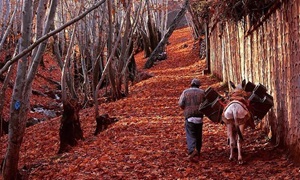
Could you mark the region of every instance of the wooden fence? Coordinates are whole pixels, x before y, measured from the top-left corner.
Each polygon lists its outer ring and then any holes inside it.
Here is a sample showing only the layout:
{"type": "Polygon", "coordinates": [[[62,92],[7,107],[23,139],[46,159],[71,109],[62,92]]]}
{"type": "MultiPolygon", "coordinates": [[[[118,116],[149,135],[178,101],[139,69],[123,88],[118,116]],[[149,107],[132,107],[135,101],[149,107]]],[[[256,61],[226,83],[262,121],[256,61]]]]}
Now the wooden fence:
{"type": "Polygon", "coordinates": [[[210,30],[209,34],[210,44],[210,69],[213,74],[218,77],[224,82],[232,81],[238,83],[245,79],[256,84],[261,83],[268,89],[268,93],[272,95],[274,99],[274,105],[262,121],[264,130],[271,131],[274,142],[287,148],[296,160],[300,162],[300,65],[300,0],[290,0],[288,1],[280,2],[277,7],[262,17],[257,24],[251,25],[249,19],[245,18],[243,22],[237,23],[229,22],[224,24],[211,22],[209,26],[210,30]]]}

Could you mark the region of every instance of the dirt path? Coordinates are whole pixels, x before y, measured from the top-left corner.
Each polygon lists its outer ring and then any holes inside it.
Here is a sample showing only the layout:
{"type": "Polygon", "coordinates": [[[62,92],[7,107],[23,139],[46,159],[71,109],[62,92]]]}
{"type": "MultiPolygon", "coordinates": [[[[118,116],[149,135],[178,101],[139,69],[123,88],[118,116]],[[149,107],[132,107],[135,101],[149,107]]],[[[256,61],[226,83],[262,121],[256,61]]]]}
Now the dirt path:
{"type": "MultiPolygon", "coordinates": [[[[130,96],[116,102],[102,104],[100,108],[102,113],[108,113],[113,117],[117,117],[119,121],[97,136],[92,135],[95,129],[95,123],[93,119],[93,109],[83,110],[81,118],[85,139],[76,147],[72,151],[57,157],[59,119],[54,119],[50,121],[28,129],[24,143],[22,147],[21,168],[25,165],[31,170],[30,179],[166,179],[295,179],[300,178],[300,170],[288,161],[283,150],[273,148],[266,140],[265,135],[258,130],[247,130],[245,137],[244,156],[247,163],[239,166],[236,161],[228,162],[229,148],[226,140],[225,127],[220,124],[214,124],[209,119],[204,120],[203,144],[200,163],[194,163],[187,161],[183,114],[178,105],[178,98],[183,90],[188,87],[192,78],[196,77],[201,80],[203,89],[212,86],[217,88],[221,85],[217,80],[208,75],[201,74],[205,67],[205,61],[199,61],[189,29],[187,28],[176,31],[172,36],[168,48],[168,59],[158,63],[152,68],[146,71],[155,76],[136,84],[130,90],[130,96]]],[[[142,58],[143,54],[138,54],[136,57],[139,69],[142,68],[146,60],[142,58]]]]}

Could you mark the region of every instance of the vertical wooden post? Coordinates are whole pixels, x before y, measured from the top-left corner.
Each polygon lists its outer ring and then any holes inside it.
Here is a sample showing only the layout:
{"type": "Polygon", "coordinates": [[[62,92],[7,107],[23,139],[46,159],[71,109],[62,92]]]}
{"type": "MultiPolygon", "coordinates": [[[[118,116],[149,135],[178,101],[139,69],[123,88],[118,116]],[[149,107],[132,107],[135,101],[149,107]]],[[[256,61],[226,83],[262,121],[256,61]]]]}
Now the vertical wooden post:
{"type": "Polygon", "coordinates": [[[205,74],[209,74],[211,73],[210,64],[210,46],[209,33],[208,22],[206,22],[205,25],[205,34],[206,50],[206,69],[202,72],[205,74]]]}

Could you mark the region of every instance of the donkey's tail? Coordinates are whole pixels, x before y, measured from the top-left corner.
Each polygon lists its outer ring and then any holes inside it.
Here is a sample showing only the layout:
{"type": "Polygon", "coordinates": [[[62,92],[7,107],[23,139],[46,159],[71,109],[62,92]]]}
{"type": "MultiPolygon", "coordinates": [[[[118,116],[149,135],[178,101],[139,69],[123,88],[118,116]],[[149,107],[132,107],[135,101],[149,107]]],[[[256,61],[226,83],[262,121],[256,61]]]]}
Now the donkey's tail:
{"type": "Polygon", "coordinates": [[[238,135],[240,140],[243,141],[244,139],[243,140],[243,135],[242,134],[237,120],[237,116],[234,115],[234,124],[238,135]]]}

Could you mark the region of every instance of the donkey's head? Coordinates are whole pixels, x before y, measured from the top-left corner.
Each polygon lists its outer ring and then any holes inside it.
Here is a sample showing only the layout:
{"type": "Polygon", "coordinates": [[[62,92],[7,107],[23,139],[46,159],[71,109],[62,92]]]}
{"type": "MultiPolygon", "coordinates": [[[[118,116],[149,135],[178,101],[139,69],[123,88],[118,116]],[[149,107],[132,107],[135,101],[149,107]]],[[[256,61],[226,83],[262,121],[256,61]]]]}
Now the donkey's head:
{"type": "Polygon", "coordinates": [[[228,94],[230,100],[231,99],[233,98],[234,99],[240,97],[245,98],[243,99],[248,99],[250,95],[250,94],[245,91],[246,82],[245,78],[240,84],[236,85],[231,81],[230,82],[231,87],[233,88],[232,92],[228,94]]]}
{"type": "Polygon", "coordinates": [[[241,84],[235,85],[231,80],[230,83],[231,87],[234,89],[244,90],[246,84],[246,80],[245,79],[241,81],[243,82],[241,84]]]}

